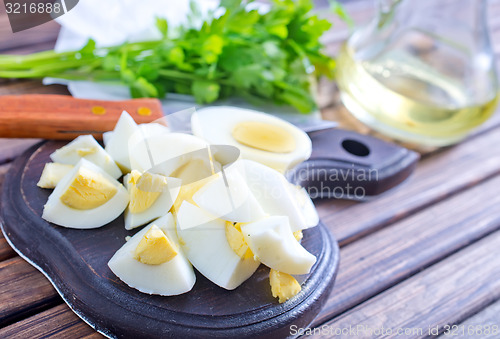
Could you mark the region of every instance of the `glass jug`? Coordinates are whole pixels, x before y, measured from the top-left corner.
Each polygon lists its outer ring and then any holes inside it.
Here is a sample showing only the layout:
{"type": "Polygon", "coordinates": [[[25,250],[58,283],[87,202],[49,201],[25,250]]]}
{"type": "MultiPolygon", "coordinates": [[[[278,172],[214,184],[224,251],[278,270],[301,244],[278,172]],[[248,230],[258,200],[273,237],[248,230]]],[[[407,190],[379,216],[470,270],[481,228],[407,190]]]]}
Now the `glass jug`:
{"type": "Polygon", "coordinates": [[[337,79],[343,103],[352,114],[368,126],[394,138],[427,146],[443,146],[455,143],[462,139],[475,127],[487,120],[494,112],[498,100],[497,77],[494,56],[489,39],[486,15],[486,0],[378,0],[378,15],[370,24],[355,31],[343,46],[338,58],[337,79]]]}

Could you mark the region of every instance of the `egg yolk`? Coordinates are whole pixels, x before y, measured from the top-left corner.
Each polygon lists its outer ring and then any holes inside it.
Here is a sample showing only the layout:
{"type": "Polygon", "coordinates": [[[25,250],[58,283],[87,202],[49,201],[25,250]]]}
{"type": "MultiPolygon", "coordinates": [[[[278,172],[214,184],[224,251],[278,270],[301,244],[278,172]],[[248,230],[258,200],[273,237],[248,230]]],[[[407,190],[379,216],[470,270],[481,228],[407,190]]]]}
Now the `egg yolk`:
{"type": "Polygon", "coordinates": [[[283,303],[297,294],[301,291],[301,286],[294,277],[288,274],[271,269],[269,277],[270,281],[272,296],[279,299],[279,303],[283,303]]]}
{"type": "Polygon", "coordinates": [[[86,210],[98,207],[110,200],[117,192],[117,187],[100,173],[81,167],[78,171],[72,182],[66,190],[60,197],[61,202],[69,207],[80,210],[86,210]]]}
{"type": "Polygon", "coordinates": [[[303,233],[302,230],[298,230],[298,231],[293,232],[293,235],[298,242],[300,242],[301,241],[303,237],[303,233]]]}
{"type": "Polygon", "coordinates": [[[87,147],[85,148],[81,148],[77,149],[77,154],[82,157],[92,154],[96,153],[98,149],[95,147],[87,147]]]}
{"type": "Polygon", "coordinates": [[[164,176],[153,174],[147,172],[141,175],[140,171],[133,170],[128,181],[129,195],[130,195],[129,210],[132,213],[141,213],[148,209],[157,200],[167,183],[166,179],[164,176]]]}
{"type": "Polygon", "coordinates": [[[229,244],[232,249],[240,258],[244,259],[248,259],[254,257],[252,252],[245,240],[243,235],[241,231],[241,223],[235,223],[226,221],[226,237],[229,244]]]}
{"type": "Polygon", "coordinates": [[[154,224],[143,237],[136,248],[134,258],[142,263],[152,265],[158,265],[169,261],[176,256],[178,252],[175,245],[170,240],[161,229],[154,224]]]}
{"type": "Polygon", "coordinates": [[[240,122],[233,128],[232,135],[235,140],[240,143],[247,146],[265,151],[277,153],[288,153],[293,151],[296,146],[294,137],[285,129],[265,123],[253,121],[240,122]]]}

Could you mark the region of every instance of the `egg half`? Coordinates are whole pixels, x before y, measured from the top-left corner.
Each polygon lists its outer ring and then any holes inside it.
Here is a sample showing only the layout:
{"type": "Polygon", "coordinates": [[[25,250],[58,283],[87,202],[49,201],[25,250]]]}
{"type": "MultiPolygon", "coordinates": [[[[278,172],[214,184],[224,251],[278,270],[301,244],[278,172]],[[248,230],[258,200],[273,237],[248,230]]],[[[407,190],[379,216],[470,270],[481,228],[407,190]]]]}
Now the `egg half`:
{"type": "Polygon", "coordinates": [[[253,110],[223,106],[201,108],[191,116],[192,133],[212,144],[231,145],[239,148],[243,158],[259,162],[275,169],[283,173],[294,166],[310,157],[312,149],[311,141],[307,134],[292,124],[274,116],[253,110]]]}
{"type": "Polygon", "coordinates": [[[61,179],[48,199],[43,211],[42,218],[53,223],[70,228],[78,228],[83,229],[99,227],[108,223],[117,218],[125,209],[129,201],[129,197],[126,188],[102,169],[94,164],[82,158],[70,172],[61,179]]]}

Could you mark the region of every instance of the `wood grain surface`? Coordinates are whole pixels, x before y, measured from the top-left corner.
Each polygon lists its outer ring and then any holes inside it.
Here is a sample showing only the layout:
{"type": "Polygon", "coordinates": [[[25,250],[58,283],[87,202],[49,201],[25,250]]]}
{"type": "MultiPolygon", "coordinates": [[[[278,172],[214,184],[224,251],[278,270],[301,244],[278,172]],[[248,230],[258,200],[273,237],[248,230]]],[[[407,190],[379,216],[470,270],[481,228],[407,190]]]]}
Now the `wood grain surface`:
{"type": "MultiPolygon", "coordinates": [[[[496,232],[478,242],[405,281],[392,289],[387,290],[366,302],[352,309],[333,321],[327,323],[328,327],[339,328],[347,328],[353,324],[369,329],[410,329],[421,330],[423,334],[430,328],[438,327],[438,333],[443,333],[445,325],[458,323],[471,316],[484,307],[500,297],[500,265],[496,259],[500,253],[500,233],[496,232]]],[[[404,337],[413,338],[419,338],[430,335],[413,333],[404,337]]],[[[358,337],[364,338],[374,337],[366,333],[360,332],[358,337]]],[[[393,334],[386,337],[398,337],[393,334]]]]}
{"type": "MultiPolygon", "coordinates": [[[[500,130],[500,113],[496,114],[461,144],[443,149],[420,149],[423,157],[414,175],[401,186],[372,201],[362,203],[331,200],[316,200],[316,205],[328,229],[341,240],[341,264],[336,286],[324,309],[311,325],[319,328],[324,325],[341,329],[359,325],[375,329],[386,328],[420,328],[437,327],[441,335],[445,325],[499,325],[500,294],[498,258],[500,245],[498,187],[500,183],[500,153],[498,149],[500,130]]],[[[0,337],[45,337],[51,335],[62,337],[86,336],[95,332],[73,314],[60,298],[50,299],[50,283],[27,263],[15,255],[0,235],[0,258],[5,268],[0,271],[0,287],[7,289],[18,289],[29,295],[20,299],[18,314],[0,330],[0,337]],[[44,293],[40,294],[23,285],[37,285],[44,293]],[[14,263],[15,270],[4,262],[14,263]],[[38,309],[34,312],[28,311],[36,305],[38,309]]],[[[0,9],[0,53],[29,53],[52,48],[58,31],[57,24],[49,23],[36,29],[13,35],[9,33],[4,12],[0,9]]],[[[340,102],[335,84],[329,81],[321,81],[318,99],[325,119],[337,120],[342,127],[373,135],[380,136],[352,118],[340,102]]],[[[30,93],[69,94],[63,85],[42,86],[39,80],[14,80],[0,79],[0,95],[30,93]]],[[[490,32],[498,64],[500,52],[500,0],[487,0],[490,32]]],[[[347,1],[346,8],[357,24],[364,24],[374,15],[374,2],[367,0],[347,1]]],[[[13,144],[11,140],[0,141],[0,185],[11,160],[19,155],[25,146],[13,144]]],[[[335,28],[323,37],[330,54],[335,55],[350,29],[335,18],[335,28]]],[[[1,290],[0,305],[9,304],[15,292],[1,290]]],[[[473,335],[472,338],[495,338],[495,336],[473,335]]],[[[415,333],[405,337],[430,337],[415,333]]],[[[331,14],[322,9],[321,14],[331,18],[331,14]]],[[[317,1],[324,6],[325,1],[317,1]]]]}

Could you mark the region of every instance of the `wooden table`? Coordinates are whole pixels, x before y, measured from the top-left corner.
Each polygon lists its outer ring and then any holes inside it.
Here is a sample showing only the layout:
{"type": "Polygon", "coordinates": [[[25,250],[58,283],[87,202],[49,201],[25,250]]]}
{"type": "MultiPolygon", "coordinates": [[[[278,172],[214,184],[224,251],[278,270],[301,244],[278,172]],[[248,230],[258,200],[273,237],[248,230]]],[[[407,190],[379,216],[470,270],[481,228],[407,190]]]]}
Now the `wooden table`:
{"type": "MultiPolygon", "coordinates": [[[[335,288],[326,305],[310,327],[331,335],[376,337],[382,334],[389,336],[403,333],[408,337],[423,337],[444,333],[448,325],[457,325],[456,330],[478,338],[486,337],[486,325],[498,334],[488,336],[500,338],[500,195],[500,113],[496,115],[460,145],[425,153],[414,175],[402,185],[372,201],[363,203],[330,200],[316,201],[322,219],[341,243],[341,264],[335,288]]],[[[100,336],[74,314],[63,302],[47,279],[15,253],[0,234],[0,336],[37,337],[52,335],[62,337],[100,336]]],[[[11,34],[4,14],[0,16],[0,53],[26,53],[52,48],[58,32],[58,24],[50,23],[15,35],[11,34]]],[[[320,88],[320,104],[325,118],[340,120],[342,127],[371,132],[348,116],[339,101],[333,83],[323,82],[320,88]]],[[[42,86],[40,81],[30,80],[21,81],[0,79],[0,95],[28,93],[69,93],[63,86],[42,86]]],[[[11,161],[36,140],[16,140],[0,139],[0,186],[11,161]]],[[[500,54],[500,0],[489,1],[490,26],[495,52],[500,54]]],[[[359,24],[373,16],[371,1],[350,1],[346,7],[359,24]]],[[[349,32],[344,25],[339,24],[325,39],[330,53],[335,53],[349,32]]]]}

